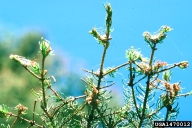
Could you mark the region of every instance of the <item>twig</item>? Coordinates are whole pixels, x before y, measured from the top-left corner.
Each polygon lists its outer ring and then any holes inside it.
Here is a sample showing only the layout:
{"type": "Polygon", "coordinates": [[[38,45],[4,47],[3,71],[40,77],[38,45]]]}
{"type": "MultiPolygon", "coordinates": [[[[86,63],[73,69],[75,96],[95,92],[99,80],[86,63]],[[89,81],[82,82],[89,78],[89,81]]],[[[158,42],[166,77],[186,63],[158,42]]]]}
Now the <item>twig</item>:
{"type": "Polygon", "coordinates": [[[22,66],[34,76],[38,79],[41,80],[41,77],[37,75],[33,72],[26,66],[22,65],[22,66]]]}
{"type": "Polygon", "coordinates": [[[92,71],[87,70],[85,69],[81,69],[84,71],[88,73],[90,73],[98,77],[99,75],[99,74],[92,71]]]}
{"type": "Polygon", "coordinates": [[[44,77],[45,73],[44,75],[44,67],[45,59],[43,56],[42,61],[42,66],[41,77],[41,81],[43,96],[43,107],[42,108],[45,113],[49,118],[51,121],[52,119],[50,115],[47,110],[47,103],[45,94],[45,90],[44,79],[45,81],[44,77]]]}
{"type": "Polygon", "coordinates": [[[70,100],[63,102],[64,103],[54,108],[57,110],[54,111],[51,117],[52,119],[55,115],[62,107],[70,102],[73,102],[78,99],[86,97],[86,95],[84,95],[75,97],[71,100],[70,100]],[[56,108],[57,108],[58,109],[56,109],[56,108]]]}
{"type": "Polygon", "coordinates": [[[47,87],[53,92],[55,96],[56,96],[64,102],[66,101],[54,90],[51,86],[47,87]]]}
{"type": "Polygon", "coordinates": [[[128,85],[130,86],[132,91],[132,95],[134,103],[137,113],[138,117],[141,118],[140,113],[139,115],[139,110],[138,109],[136,100],[133,86],[135,85],[133,83],[134,79],[133,74],[134,76],[132,69],[132,63],[130,63],[130,76],[128,77],[130,77],[128,85]]]}
{"type": "Polygon", "coordinates": [[[87,86],[90,86],[88,82],[81,78],[81,80],[87,84],[87,86]]]}
{"type": "MultiPolygon", "coordinates": [[[[33,120],[29,120],[19,116],[12,113],[8,113],[9,115],[15,117],[20,118],[20,119],[29,123],[33,122],[31,121],[33,120]]],[[[37,128],[42,128],[44,127],[34,122],[34,126],[39,127],[37,128]]]]}
{"type": "Polygon", "coordinates": [[[33,115],[32,124],[30,125],[33,125],[35,121],[34,121],[35,109],[37,101],[36,99],[34,102],[33,115]]]}
{"type": "Polygon", "coordinates": [[[43,103],[45,104],[43,104],[45,109],[47,109],[47,106],[45,94],[44,80],[44,66],[45,58],[43,56],[42,61],[42,65],[41,78],[42,89],[43,95],[43,103]]]}
{"type": "Polygon", "coordinates": [[[20,114],[22,113],[18,112],[18,114],[13,122],[11,126],[11,128],[13,128],[18,119],[20,114]]]}
{"type": "Polygon", "coordinates": [[[147,76],[145,74],[145,76],[138,80],[137,82],[133,83],[133,85],[137,84],[138,83],[142,80],[146,78],[147,76]]]}
{"type": "Polygon", "coordinates": [[[106,86],[100,87],[100,89],[107,88],[115,84],[115,82],[114,82],[111,84],[106,86]]]}
{"type": "Polygon", "coordinates": [[[155,73],[160,73],[171,69],[180,65],[181,65],[181,63],[178,63],[174,64],[171,66],[165,69],[163,69],[155,73]]]}
{"type": "Polygon", "coordinates": [[[146,116],[145,118],[148,118],[152,116],[158,112],[166,106],[161,106],[160,108],[146,116]]]}
{"type": "Polygon", "coordinates": [[[105,73],[103,73],[103,77],[104,76],[118,69],[127,65],[131,63],[129,60],[128,62],[127,62],[116,67],[111,69],[111,70],[105,73]]]}
{"type": "Polygon", "coordinates": [[[185,97],[191,95],[192,95],[191,93],[187,93],[185,94],[181,94],[174,96],[177,97],[184,96],[185,97]]]}
{"type": "MultiPolygon", "coordinates": [[[[103,76],[105,76],[110,73],[116,70],[129,64],[130,64],[130,61],[127,62],[116,67],[111,69],[110,71],[103,73],[103,76]]],[[[81,69],[84,71],[92,74],[98,77],[99,77],[99,74],[95,72],[84,69],[81,69]]]]}

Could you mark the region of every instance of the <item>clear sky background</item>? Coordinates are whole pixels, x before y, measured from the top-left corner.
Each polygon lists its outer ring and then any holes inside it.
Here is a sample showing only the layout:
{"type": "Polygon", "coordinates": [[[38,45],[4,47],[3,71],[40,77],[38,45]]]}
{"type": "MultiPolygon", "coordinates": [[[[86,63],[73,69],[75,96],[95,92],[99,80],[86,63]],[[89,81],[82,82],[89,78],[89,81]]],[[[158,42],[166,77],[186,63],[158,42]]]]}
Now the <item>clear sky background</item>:
{"type": "MultiPolygon", "coordinates": [[[[103,4],[107,1],[99,0],[83,0],[79,1],[75,0],[59,0],[55,1],[45,0],[35,0],[31,1],[19,0],[8,0],[10,1],[0,0],[0,35],[2,36],[7,34],[7,32],[12,32],[13,36],[20,36],[29,31],[39,31],[45,33],[47,39],[51,42],[52,48],[58,54],[60,54],[67,58],[69,62],[68,65],[71,70],[77,70],[77,72],[84,74],[81,70],[82,68],[98,70],[102,52],[102,46],[97,44],[97,43],[92,36],[87,33],[94,27],[99,28],[105,26],[105,19],[106,13],[103,4]]],[[[191,55],[192,51],[192,31],[192,0],[187,0],[183,1],[179,0],[142,0],[108,0],[111,4],[113,11],[113,21],[112,28],[114,28],[112,35],[113,40],[107,53],[105,67],[110,66],[116,66],[127,61],[125,57],[125,50],[129,49],[132,45],[136,48],[140,48],[144,56],[149,56],[151,51],[143,39],[142,35],[144,31],[155,32],[163,25],[168,25],[174,29],[168,35],[163,44],[159,45],[158,50],[155,55],[156,58],[171,64],[185,60],[189,60],[189,68],[182,70],[178,68],[173,70],[172,83],[182,80],[181,86],[185,88],[183,94],[192,90],[192,70],[191,65],[192,59],[191,55]]],[[[192,120],[192,96],[185,98],[183,97],[179,100],[180,104],[180,113],[177,120],[192,120]]],[[[113,86],[117,90],[122,90],[122,83],[119,83],[113,86]]]]}

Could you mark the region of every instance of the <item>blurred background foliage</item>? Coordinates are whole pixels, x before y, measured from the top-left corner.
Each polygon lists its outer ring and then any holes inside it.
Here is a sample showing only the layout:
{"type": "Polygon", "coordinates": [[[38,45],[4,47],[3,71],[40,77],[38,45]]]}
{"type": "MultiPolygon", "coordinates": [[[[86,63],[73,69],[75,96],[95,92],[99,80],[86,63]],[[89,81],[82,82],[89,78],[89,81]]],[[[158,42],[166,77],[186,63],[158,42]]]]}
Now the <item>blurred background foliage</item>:
{"type": "MultiPolygon", "coordinates": [[[[29,108],[25,116],[28,120],[32,118],[32,110],[35,98],[37,98],[31,93],[31,89],[38,91],[40,87],[39,81],[28,72],[18,63],[13,62],[9,57],[10,54],[16,54],[24,57],[28,59],[34,60],[38,62],[41,60],[41,56],[38,54],[39,46],[38,41],[44,36],[43,33],[33,32],[28,32],[20,37],[15,37],[7,36],[5,37],[1,36],[0,43],[0,86],[1,86],[0,93],[0,104],[4,104],[8,105],[13,113],[17,113],[17,111],[14,111],[14,107],[20,103],[29,108]]],[[[74,95],[74,93],[78,94],[84,94],[84,83],[80,79],[81,76],[79,74],[72,72],[65,72],[65,62],[64,58],[51,56],[47,60],[46,65],[45,65],[49,72],[48,75],[54,75],[56,79],[60,79],[64,77],[66,82],[62,83],[58,81],[55,85],[54,83],[53,86],[57,86],[57,91],[60,90],[59,92],[64,91],[65,95],[74,95]],[[78,88],[75,93],[73,90],[73,88],[78,88]]],[[[20,121],[17,122],[16,128],[25,128],[30,125],[23,122],[19,123],[20,121]]],[[[7,123],[2,117],[0,120],[0,124],[4,123],[5,124],[10,124],[13,122],[13,118],[9,119],[7,123]]],[[[38,103],[37,105],[37,111],[41,112],[40,111],[38,103]]],[[[40,123],[40,120],[36,120],[36,121],[40,123]]],[[[36,119],[38,119],[37,117],[36,115],[36,119]]]]}
{"type": "MultiPolygon", "coordinates": [[[[16,114],[18,112],[13,108],[20,103],[28,108],[27,114],[23,116],[28,119],[32,119],[32,112],[34,104],[36,97],[31,93],[31,89],[33,89],[37,92],[39,91],[40,87],[39,81],[34,77],[19,64],[9,59],[10,54],[16,54],[24,57],[28,59],[40,62],[41,58],[40,54],[38,54],[39,48],[39,41],[44,35],[43,33],[30,31],[32,32],[27,32],[19,37],[13,36],[12,34],[8,35],[4,35],[0,34],[0,87],[1,85],[0,94],[0,104],[5,104],[9,106],[12,112],[16,114]]],[[[65,96],[74,96],[83,95],[85,90],[85,84],[79,79],[83,76],[79,73],[74,71],[70,71],[70,69],[67,69],[67,58],[65,58],[54,50],[54,56],[49,56],[46,61],[45,66],[48,71],[47,77],[52,75],[56,78],[57,82],[53,84],[53,88],[57,90],[60,93],[64,93],[65,96]]],[[[115,91],[110,95],[114,95],[114,96],[110,105],[117,107],[120,103],[119,97],[117,95],[117,91],[115,91]]],[[[29,126],[26,122],[22,122],[20,120],[16,122],[15,128],[25,128],[29,126]]],[[[0,124],[5,124],[7,127],[7,124],[12,124],[14,118],[11,118],[6,121],[6,119],[0,118],[0,124]]],[[[36,112],[39,113],[41,112],[38,101],[36,107],[36,112]]],[[[36,122],[41,124],[40,118],[36,115],[36,122]]],[[[78,101],[82,103],[82,100],[78,101]]]]}

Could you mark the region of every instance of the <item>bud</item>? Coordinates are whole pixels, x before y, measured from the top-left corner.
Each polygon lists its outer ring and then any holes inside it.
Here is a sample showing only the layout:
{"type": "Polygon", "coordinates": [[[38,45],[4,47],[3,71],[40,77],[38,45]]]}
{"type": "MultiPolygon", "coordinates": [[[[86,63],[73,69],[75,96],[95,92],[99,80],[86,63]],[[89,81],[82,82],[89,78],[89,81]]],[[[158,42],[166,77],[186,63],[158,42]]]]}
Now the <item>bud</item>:
{"type": "Polygon", "coordinates": [[[32,61],[28,59],[27,59],[24,57],[16,55],[11,54],[10,57],[10,59],[15,60],[13,61],[19,62],[22,66],[27,67],[34,73],[36,74],[40,74],[40,68],[39,63],[35,62],[36,61],[32,61]]]}
{"type": "Polygon", "coordinates": [[[162,33],[166,33],[174,29],[170,28],[172,27],[166,26],[161,26],[161,28],[160,32],[162,33]]]}
{"type": "Polygon", "coordinates": [[[177,66],[183,69],[188,67],[188,61],[184,61],[182,62],[177,66]]]}
{"type": "Polygon", "coordinates": [[[150,68],[148,64],[148,63],[141,62],[140,61],[139,66],[141,69],[139,69],[139,73],[140,72],[144,74],[146,74],[150,73],[150,68]]]}
{"type": "Polygon", "coordinates": [[[92,96],[91,98],[90,96],[86,98],[86,102],[89,104],[90,104],[92,100],[92,96]]]}
{"type": "Polygon", "coordinates": [[[151,34],[149,32],[145,32],[144,31],[143,36],[146,42],[150,43],[151,41],[151,34]]]}
{"type": "Polygon", "coordinates": [[[15,55],[11,54],[10,56],[10,60],[11,59],[17,62],[18,62],[25,67],[30,65],[31,64],[31,60],[29,60],[24,57],[17,55],[15,55]]]}
{"type": "Polygon", "coordinates": [[[138,61],[144,60],[143,59],[143,57],[141,53],[139,53],[141,52],[136,49],[135,50],[133,46],[128,50],[126,50],[126,54],[125,55],[127,59],[133,61],[133,60],[138,61]]]}
{"type": "Polygon", "coordinates": [[[93,28],[90,32],[89,30],[89,34],[92,34],[94,38],[98,40],[99,42],[101,39],[101,37],[99,33],[98,33],[96,28],[93,28]]]}
{"type": "Polygon", "coordinates": [[[49,41],[42,38],[41,39],[40,43],[39,41],[40,46],[40,50],[43,56],[43,58],[46,58],[49,54],[53,52],[50,46],[50,42],[49,41]]]}
{"type": "Polygon", "coordinates": [[[25,114],[25,111],[29,109],[21,104],[18,104],[16,107],[20,113],[25,114]]]}
{"type": "Polygon", "coordinates": [[[171,84],[165,81],[163,83],[165,86],[167,90],[171,90],[171,84]]]}
{"type": "Polygon", "coordinates": [[[166,33],[172,30],[173,29],[168,26],[162,26],[158,32],[155,33],[157,34],[152,35],[148,32],[144,32],[143,35],[144,39],[150,46],[151,48],[152,44],[162,43],[162,42],[166,37],[166,33]]]}
{"type": "Polygon", "coordinates": [[[173,86],[175,97],[181,89],[179,83],[176,83],[171,86],[173,86]]]}
{"type": "Polygon", "coordinates": [[[48,72],[48,70],[44,70],[43,75],[44,77],[48,72]]]}
{"type": "Polygon", "coordinates": [[[45,86],[47,88],[53,86],[51,84],[51,80],[49,79],[45,79],[44,82],[43,86],[45,86]]]}
{"type": "Polygon", "coordinates": [[[108,3],[104,5],[105,8],[107,13],[106,20],[106,25],[107,29],[106,30],[106,34],[109,35],[110,34],[110,30],[112,23],[112,9],[110,4],[108,3]]]}
{"type": "Polygon", "coordinates": [[[94,85],[93,87],[93,91],[92,89],[94,95],[97,95],[99,91],[97,89],[94,85]]]}
{"type": "Polygon", "coordinates": [[[156,61],[158,62],[155,63],[153,68],[156,70],[158,70],[158,69],[166,66],[167,64],[167,62],[156,61]]]}

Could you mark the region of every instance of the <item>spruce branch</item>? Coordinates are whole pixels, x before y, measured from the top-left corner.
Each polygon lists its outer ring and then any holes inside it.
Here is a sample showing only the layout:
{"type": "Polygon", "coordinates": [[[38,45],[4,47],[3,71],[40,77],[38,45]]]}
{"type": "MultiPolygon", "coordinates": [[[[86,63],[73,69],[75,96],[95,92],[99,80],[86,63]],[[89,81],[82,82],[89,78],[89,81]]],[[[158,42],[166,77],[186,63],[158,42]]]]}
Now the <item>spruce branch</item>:
{"type": "Polygon", "coordinates": [[[151,76],[152,74],[152,63],[154,55],[154,53],[156,49],[156,43],[154,43],[153,47],[150,49],[152,50],[149,63],[150,71],[150,72],[147,76],[146,89],[146,93],[144,99],[142,110],[141,118],[139,123],[139,127],[141,127],[144,119],[145,119],[146,115],[145,114],[147,101],[150,89],[149,90],[151,76]]]}
{"type": "MultiPolygon", "coordinates": [[[[99,92],[101,84],[101,81],[104,76],[103,73],[103,69],[105,57],[107,49],[109,46],[109,40],[111,40],[110,33],[110,28],[112,24],[112,11],[111,7],[109,3],[108,2],[105,6],[104,4],[107,13],[106,22],[106,27],[107,27],[106,31],[106,35],[103,37],[99,35],[95,29],[94,29],[89,33],[91,34],[97,39],[100,41],[104,48],[101,60],[99,72],[97,85],[96,90],[98,90],[98,92],[99,92]]],[[[99,93],[95,94],[92,98],[91,100],[92,108],[91,106],[91,111],[88,117],[88,121],[87,126],[88,128],[91,127],[91,122],[92,122],[94,117],[95,109],[97,109],[97,100],[99,93]]],[[[93,89],[93,93],[94,95],[94,90],[93,89]]]]}

